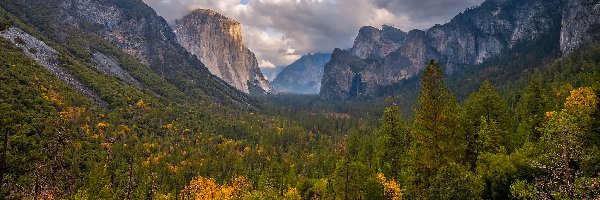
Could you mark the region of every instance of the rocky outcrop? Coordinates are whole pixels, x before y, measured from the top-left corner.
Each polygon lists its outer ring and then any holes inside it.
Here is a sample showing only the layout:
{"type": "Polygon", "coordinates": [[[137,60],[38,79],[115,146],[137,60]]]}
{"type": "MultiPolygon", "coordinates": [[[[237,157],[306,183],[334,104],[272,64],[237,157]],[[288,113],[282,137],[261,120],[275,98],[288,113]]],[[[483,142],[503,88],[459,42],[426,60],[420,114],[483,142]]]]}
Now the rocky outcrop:
{"type": "Polygon", "coordinates": [[[277,92],[303,94],[318,94],[321,87],[321,82],[324,71],[324,65],[331,59],[331,54],[316,53],[318,54],[310,54],[303,56],[299,59],[285,68],[276,78],[272,83],[273,87],[277,92]]]}
{"type": "Polygon", "coordinates": [[[122,69],[119,65],[114,59],[110,58],[103,54],[99,52],[96,52],[92,54],[92,60],[95,64],[94,66],[99,70],[108,75],[112,75],[129,84],[131,84],[139,88],[143,85],[134,78],[126,71],[122,69]]]}
{"type": "Polygon", "coordinates": [[[181,19],[175,21],[173,28],[180,44],[190,52],[198,57],[205,65],[211,73],[238,89],[246,93],[250,93],[250,88],[259,89],[263,93],[271,93],[273,90],[270,84],[261,72],[254,54],[243,44],[241,23],[228,18],[212,10],[206,9],[199,9],[193,11],[181,19]]]}
{"type": "MultiPolygon", "coordinates": [[[[417,75],[425,66],[430,59],[435,59],[443,65],[446,72],[451,73],[479,64],[487,59],[500,54],[522,43],[546,37],[561,30],[561,25],[567,22],[561,22],[564,5],[564,0],[488,0],[478,7],[469,9],[453,18],[450,22],[443,25],[436,25],[427,30],[413,30],[406,33],[385,25],[382,30],[371,27],[362,27],[350,54],[339,51],[333,55],[331,62],[327,64],[320,95],[324,98],[337,98],[346,99],[354,97],[372,97],[382,95],[381,90],[393,84],[417,75]],[[343,61],[335,58],[344,58],[353,62],[343,61]],[[352,88],[362,88],[362,90],[352,90],[352,88]],[[345,68],[361,70],[349,70],[345,68]]],[[[588,40],[584,37],[570,37],[572,41],[580,41],[571,43],[581,43],[588,40]]],[[[584,12],[595,12],[588,9],[575,8],[579,16],[584,12]]],[[[590,22],[581,22],[587,26],[594,23],[590,22]]],[[[569,0],[573,1],[588,1],[586,0],[569,0]]]]}
{"type": "Polygon", "coordinates": [[[59,54],[56,50],[40,40],[16,27],[12,27],[7,30],[0,32],[0,36],[8,39],[23,51],[24,54],[36,61],[36,63],[44,67],[60,80],[66,83],[83,96],[89,99],[97,105],[105,108],[109,105],[102,98],[92,90],[87,87],[78,80],[67,70],[60,66],[59,58],[59,54]]]}
{"type": "Polygon", "coordinates": [[[390,26],[384,25],[381,30],[373,27],[367,26],[361,28],[357,37],[351,50],[353,54],[362,59],[365,59],[371,57],[382,58],[395,51],[404,43],[407,33],[395,28],[390,26]]]}

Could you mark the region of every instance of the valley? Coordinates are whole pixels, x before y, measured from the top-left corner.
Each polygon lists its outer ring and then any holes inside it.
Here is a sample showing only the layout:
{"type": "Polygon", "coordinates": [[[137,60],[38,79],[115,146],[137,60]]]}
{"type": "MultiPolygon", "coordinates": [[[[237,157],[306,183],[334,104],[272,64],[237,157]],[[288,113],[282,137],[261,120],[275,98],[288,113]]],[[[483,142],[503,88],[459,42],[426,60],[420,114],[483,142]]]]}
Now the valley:
{"type": "MultiPolygon", "coordinates": [[[[266,3],[251,0],[235,4],[237,9],[224,14],[208,8],[195,8],[169,21],[157,13],[158,5],[139,0],[0,0],[0,199],[410,199],[600,199],[600,2],[593,0],[486,0],[457,14],[445,23],[423,29],[405,30],[387,24],[378,28],[361,24],[349,46],[336,46],[331,52],[290,50],[293,39],[282,37],[286,46],[276,49],[282,56],[295,58],[279,70],[277,61],[266,67],[270,42],[257,46],[256,27],[243,24],[247,19],[233,11],[258,12],[254,6],[266,3]]],[[[320,2],[295,2],[303,6],[324,3],[320,2]]],[[[308,17],[295,13],[299,24],[308,17]]],[[[270,20],[256,19],[261,27],[270,20]]],[[[312,27],[300,27],[301,31],[309,32],[312,27]]]]}

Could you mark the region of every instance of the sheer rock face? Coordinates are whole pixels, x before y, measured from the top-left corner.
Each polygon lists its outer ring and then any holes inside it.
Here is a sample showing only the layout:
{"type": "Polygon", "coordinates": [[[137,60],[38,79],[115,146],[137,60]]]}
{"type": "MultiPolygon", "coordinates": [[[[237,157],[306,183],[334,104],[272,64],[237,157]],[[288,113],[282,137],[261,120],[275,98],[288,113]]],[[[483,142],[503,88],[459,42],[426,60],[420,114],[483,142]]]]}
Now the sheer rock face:
{"type": "MultiPolygon", "coordinates": [[[[352,87],[354,77],[360,77],[360,72],[364,70],[363,68],[366,64],[364,61],[354,55],[350,52],[339,49],[335,49],[329,62],[325,65],[320,95],[322,97],[333,99],[339,98],[346,99],[355,94],[350,94],[352,87]]],[[[357,85],[353,88],[359,87],[357,85]]]]}
{"type": "Polygon", "coordinates": [[[211,10],[198,9],[181,19],[176,21],[173,28],[180,44],[190,52],[198,57],[205,65],[211,73],[220,78],[232,86],[246,93],[254,92],[271,93],[273,90],[270,84],[260,71],[254,53],[244,46],[242,38],[242,28],[239,22],[229,19],[222,15],[211,10]]]}
{"type": "Polygon", "coordinates": [[[385,25],[381,30],[371,27],[361,28],[352,49],[348,53],[341,50],[335,51],[330,62],[326,65],[320,94],[322,98],[330,99],[334,98],[345,99],[356,97],[376,97],[382,95],[385,88],[417,75],[430,59],[435,59],[443,65],[446,72],[451,73],[479,64],[487,59],[507,51],[521,43],[541,39],[551,35],[561,34],[561,51],[566,53],[586,42],[592,40],[590,32],[600,32],[598,23],[600,4],[593,0],[488,0],[478,7],[469,9],[453,18],[450,22],[442,25],[436,25],[426,30],[412,30],[407,33],[385,25]]]}
{"type": "Polygon", "coordinates": [[[274,88],[277,92],[303,94],[318,94],[321,87],[321,82],[324,71],[324,65],[331,59],[331,54],[316,53],[318,54],[310,54],[302,57],[285,68],[276,78],[272,83],[274,88]]]}
{"type": "Polygon", "coordinates": [[[562,25],[560,42],[561,52],[566,55],[576,49],[580,46],[594,40],[600,40],[600,1],[596,0],[570,0],[566,3],[566,7],[562,17],[562,25]]]}

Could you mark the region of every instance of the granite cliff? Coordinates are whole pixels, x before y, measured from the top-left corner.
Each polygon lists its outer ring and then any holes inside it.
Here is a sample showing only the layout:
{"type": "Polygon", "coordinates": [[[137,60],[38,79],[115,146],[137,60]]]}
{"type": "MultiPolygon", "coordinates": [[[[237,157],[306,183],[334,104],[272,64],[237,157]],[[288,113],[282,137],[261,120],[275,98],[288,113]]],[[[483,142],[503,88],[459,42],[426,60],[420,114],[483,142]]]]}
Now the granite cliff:
{"type": "Polygon", "coordinates": [[[243,44],[242,33],[242,27],[240,23],[234,20],[228,18],[210,9],[197,9],[180,19],[175,21],[173,28],[180,44],[190,52],[199,58],[212,74],[220,78],[232,86],[246,93],[253,91],[264,93],[271,93],[273,90],[270,84],[260,71],[255,55],[243,44]]]}

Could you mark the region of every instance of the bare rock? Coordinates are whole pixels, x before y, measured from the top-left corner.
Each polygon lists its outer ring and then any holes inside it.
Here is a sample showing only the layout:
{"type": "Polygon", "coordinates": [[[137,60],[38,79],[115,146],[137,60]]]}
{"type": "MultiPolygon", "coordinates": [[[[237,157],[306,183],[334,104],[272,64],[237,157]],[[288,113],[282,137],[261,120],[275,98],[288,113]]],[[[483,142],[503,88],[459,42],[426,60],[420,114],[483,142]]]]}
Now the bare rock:
{"type": "Polygon", "coordinates": [[[240,23],[234,20],[228,18],[212,10],[204,9],[198,9],[179,20],[172,26],[180,44],[190,52],[198,57],[205,65],[212,74],[220,78],[232,86],[246,93],[254,92],[269,93],[273,92],[271,85],[261,72],[254,54],[243,44],[242,31],[242,27],[240,23]]]}

